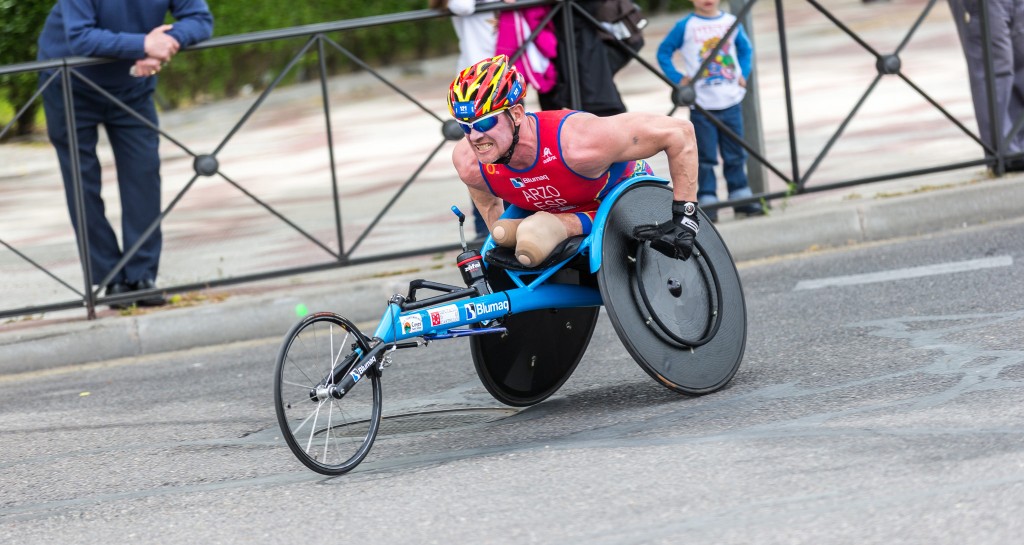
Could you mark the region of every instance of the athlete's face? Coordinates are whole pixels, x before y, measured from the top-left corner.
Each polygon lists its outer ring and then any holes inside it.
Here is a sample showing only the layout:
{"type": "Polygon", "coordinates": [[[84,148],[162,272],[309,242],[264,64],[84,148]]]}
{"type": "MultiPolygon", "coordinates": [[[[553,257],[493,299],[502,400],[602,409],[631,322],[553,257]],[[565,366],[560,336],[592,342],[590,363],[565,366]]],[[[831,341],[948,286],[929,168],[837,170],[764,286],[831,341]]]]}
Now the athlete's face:
{"type": "Polygon", "coordinates": [[[498,122],[494,127],[484,132],[474,129],[466,136],[479,162],[484,163],[492,163],[504,155],[512,144],[514,129],[514,123],[510,117],[519,118],[522,109],[521,105],[516,105],[511,109],[496,116],[498,122]]]}

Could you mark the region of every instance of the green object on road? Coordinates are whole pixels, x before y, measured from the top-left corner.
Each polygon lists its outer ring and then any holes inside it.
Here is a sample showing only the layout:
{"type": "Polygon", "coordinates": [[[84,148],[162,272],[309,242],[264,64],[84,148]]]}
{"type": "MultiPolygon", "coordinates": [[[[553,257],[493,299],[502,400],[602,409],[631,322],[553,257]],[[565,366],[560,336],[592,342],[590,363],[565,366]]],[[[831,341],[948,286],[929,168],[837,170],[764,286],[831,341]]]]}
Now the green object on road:
{"type": "Polygon", "coordinates": [[[295,309],[295,313],[297,317],[301,318],[310,313],[305,305],[300,303],[296,305],[295,309]]]}

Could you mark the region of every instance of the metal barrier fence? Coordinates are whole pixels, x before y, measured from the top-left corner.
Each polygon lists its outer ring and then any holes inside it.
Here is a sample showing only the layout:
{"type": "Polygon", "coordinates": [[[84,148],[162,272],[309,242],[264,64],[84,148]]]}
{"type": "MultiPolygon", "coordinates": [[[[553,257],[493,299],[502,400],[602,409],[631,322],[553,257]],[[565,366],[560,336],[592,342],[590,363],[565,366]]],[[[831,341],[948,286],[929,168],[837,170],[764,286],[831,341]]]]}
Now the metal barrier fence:
{"type": "MultiPolygon", "coordinates": [[[[165,190],[174,192],[146,237],[163,225],[167,240],[165,252],[178,253],[172,280],[160,290],[172,294],[452,250],[457,244],[436,244],[450,229],[431,231],[444,215],[423,205],[440,198],[469,201],[441,149],[462,137],[462,131],[444,115],[443,90],[456,68],[450,65],[414,80],[391,67],[372,67],[344,46],[347,31],[447,17],[447,12],[418,11],[215,38],[188,50],[243,46],[265,41],[302,40],[302,45],[249,105],[235,99],[200,111],[201,120],[175,128],[151,126],[171,149],[163,150],[165,190]],[[333,94],[324,58],[339,53],[364,70],[363,88],[333,94]],[[317,91],[291,92],[280,83],[308,54],[317,56],[317,91]],[[219,260],[190,258],[189,248],[219,238],[219,260]],[[286,117],[301,129],[275,132],[271,123],[259,121],[264,109],[286,117]],[[322,123],[322,136],[296,143],[315,123],[322,123]],[[274,161],[270,144],[280,144],[281,161],[274,161]],[[320,168],[309,165],[314,153],[327,163],[320,168]],[[245,138],[250,129],[264,132],[259,137],[245,138]],[[260,213],[238,213],[244,205],[260,213]],[[276,108],[271,105],[277,95],[284,95],[276,108]],[[385,95],[402,99],[380,102],[385,95]],[[224,183],[213,187],[206,179],[224,183]],[[228,119],[222,134],[217,128],[228,119]]],[[[907,74],[901,55],[936,4],[936,0],[915,2],[920,11],[891,53],[878,49],[817,0],[801,1],[859,47],[876,73],[807,168],[801,165],[786,19],[782,0],[757,6],[774,10],[776,29],[752,29],[759,48],[772,49],[770,38],[776,38],[780,70],[770,77],[781,78],[788,149],[781,153],[739,140],[755,161],[773,174],[778,191],[765,187],[748,199],[722,202],[719,207],[731,206],[981,165],[989,165],[1001,175],[1008,159],[1021,157],[1007,153],[1005,137],[994,148],[987,145],[907,74]],[[924,167],[810,184],[812,178],[880,82],[888,76],[899,79],[982,151],[983,158],[930,164],[924,167]]],[[[93,278],[85,265],[90,247],[68,230],[58,243],[41,236],[0,234],[0,265],[29,283],[46,283],[60,291],[45,293],[56,301],[34,301],[39,289],[24,289],[33,300],[0,303],[0,319],[84,307],[89,318],[95,317],[95,306],[146,296],[140,292],[127,296],[101,297],[103,288],[142,245],[136,242],[106,278],[93,278]],[[66,253],[69,240],[75,249],[73,261],[66,253]]],[[[71,58],[0,67],[0,75],[54,71],[42,86],[59,85],[66,91],[74,80],[108,97],[116,106],[127,108],[76,70],[102,60],[71,58]]],[[[651,37],[641,54],[622,48],[634,57],[629,78],[643,71],[649,83],[664,86],[662,109],[672,116],[693,102],[692,88],[675,88],[648,59],[657,47],[651,37]]],[[[516,8],[550,4],[564,36],[571,36],[576,25],[598,25],[598,21],[575,0],[553,1],[518,1],[516,8]]],[[[581,103],[573,40],[566,40],[563,64],[574,105],[581,103]]],[[[738,21],[749,21],[757,0],[736,1],[738,21]]],[[[53,197],[63,205],[58,169],[51,167],[47,182],[57,188],[53,197]]],[[[504,10],[514,6],[498,2],[480,5],[480,11],[504,10]]],[[[757,65],[754,83],[770,74],[765,65],[757,65]]],[[[83,210],[80,187],[75,188],[77,210],[83,210]]],[[[70,111],[65,121],[73,135],[74,121],[70,111]]],[[[991,72],[988,89],[990,104],[994,104],[991,72]]],[[[1024,116],[1015,122],[1015,132],[1024,124],[1024,116]]],[[[984,10],[983,29],[990,25],[984,10]]],[[[986,64],[992,70],[987,47],[986,64]]]]}

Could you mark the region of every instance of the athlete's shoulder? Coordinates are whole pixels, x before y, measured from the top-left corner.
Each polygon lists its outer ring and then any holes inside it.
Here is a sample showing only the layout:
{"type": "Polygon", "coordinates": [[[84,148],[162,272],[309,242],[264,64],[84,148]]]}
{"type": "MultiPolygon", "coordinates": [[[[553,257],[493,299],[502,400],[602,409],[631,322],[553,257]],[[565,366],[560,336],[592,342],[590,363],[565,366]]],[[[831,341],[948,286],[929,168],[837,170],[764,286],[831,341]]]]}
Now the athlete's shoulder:
{"type": "Polygon", "coordinates": [[[576,110],[562,109],[556,110],[544,110],[530,113],[541,123],[559,122],[567,116],[580,112],[576,110]]]}
{"type": "Polygon", "coordinates": [[[566,119],[560,132],[560,144],[563,160],[567,167],[585,177],[593,178],[608,168],[613,161],[608,160],[608,148],[617,146],[616,141],[621,138],[619,116],[601,117],[585,112],[580,112],[566,119]]]}

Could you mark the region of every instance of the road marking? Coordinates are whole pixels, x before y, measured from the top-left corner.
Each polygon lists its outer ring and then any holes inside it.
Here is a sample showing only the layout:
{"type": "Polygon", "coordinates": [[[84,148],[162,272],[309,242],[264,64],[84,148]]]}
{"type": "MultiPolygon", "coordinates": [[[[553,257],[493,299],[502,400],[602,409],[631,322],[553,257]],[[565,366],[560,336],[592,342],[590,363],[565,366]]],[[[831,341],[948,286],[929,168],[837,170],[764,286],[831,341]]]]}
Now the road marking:
{"type": "Polygon", "coordinates": [[[856,285],[947,274],[999,267],[1009,266],[1013,264],[1013,256],[1000,256],[995,257],[901,269],[863,274],[840,276],[810,280],[803,280],[797,283],[794,291],[817,289],[827,287],[856,285]]]}

